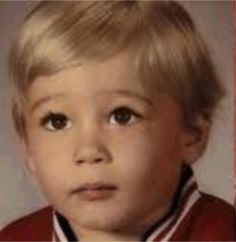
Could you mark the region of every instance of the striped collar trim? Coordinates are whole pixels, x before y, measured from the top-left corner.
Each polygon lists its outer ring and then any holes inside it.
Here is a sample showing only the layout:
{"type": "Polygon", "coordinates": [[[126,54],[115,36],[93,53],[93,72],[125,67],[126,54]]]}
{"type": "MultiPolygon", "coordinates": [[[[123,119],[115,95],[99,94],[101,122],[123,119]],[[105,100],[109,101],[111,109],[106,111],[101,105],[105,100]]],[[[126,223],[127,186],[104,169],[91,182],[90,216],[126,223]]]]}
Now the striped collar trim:
{"type": "MultiPolygon", "coordinates": [[[[170,241],[173,236],[178,229],[185,218],[190,211],[194,204],[199,200],[201,196],[195,179],[191,170],[188,167],[187,172],[187,177],[184,173],[182,177],[182,182],[177,190],[175,200],[171,209],[163,219],[159,220],[147,231],[143,237],[142,241],[152,242],[155,241],[165,242],[170,241]]],[[[53,236],[52,241],[63,241],[65,242],[70,241],[80,241],[75,236],[67,220],[58,213],[54,212],[53,215],[53,236]]]]}
{"type": "Polygon", "coordinates": [[[144,241],[152,242],[153,241],[158,241],[162,242],[166,241],[170,241],[175,232],[177,231],[181,223],[189,212],[193,206],[199,199],[201,195],[200,194],[198,190],[197,185],[195,181],[192,177],[186,184],[183,189],[179,200],[172,215],[167,218],[161,225],[156,227],[153,231],[144,241]]]}

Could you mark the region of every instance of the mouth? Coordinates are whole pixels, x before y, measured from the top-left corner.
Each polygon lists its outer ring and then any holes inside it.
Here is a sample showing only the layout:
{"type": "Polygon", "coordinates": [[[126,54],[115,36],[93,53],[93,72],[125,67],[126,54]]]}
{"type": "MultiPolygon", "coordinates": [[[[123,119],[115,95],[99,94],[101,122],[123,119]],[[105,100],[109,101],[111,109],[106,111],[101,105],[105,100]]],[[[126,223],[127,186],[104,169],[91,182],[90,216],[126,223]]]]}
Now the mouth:
{"type": "Polygon", "coordinates": [[[96,182],[94,183],[85,183],[75,189],[72,193],[77,194],[80,198],[81,200],[88,201],[93,201],[104,200],[112,198],[115,194],[118,189],[118,187],[113,184],[109,183],[100,182],[96,182]]]}

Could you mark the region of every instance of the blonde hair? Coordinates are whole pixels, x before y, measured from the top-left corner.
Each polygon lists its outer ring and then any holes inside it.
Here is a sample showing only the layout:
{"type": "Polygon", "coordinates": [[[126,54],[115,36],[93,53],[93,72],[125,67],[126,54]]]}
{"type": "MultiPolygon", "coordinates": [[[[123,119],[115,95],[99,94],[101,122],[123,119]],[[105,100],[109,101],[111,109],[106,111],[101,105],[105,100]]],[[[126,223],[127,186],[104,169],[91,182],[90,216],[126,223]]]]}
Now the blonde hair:
{"type": "Polygon", "coordinates": [[[65,69],[80,65],[82,59],[102,61],[111,57],[126,49],[134,50],[140,77],[143,81],[149,81],[157,86],[157,90],[163,91],[171,95],[179,104],[182,108],[187,125],[193,124],[199,115],[206,119],[211,121],[216,105],[224,93],[216,74],[207,49],[202,38],[196,29],[193,22],[188,14],[181,5],[173,1],[43,1],[28,15],[16,41],[13,46],[10,57],[10,77],[13,93],[13,116],[16,129],[20,136],[25,134],[25,126],[23,108],[26,98],[28,89],[37,76],[51,75],[65,69]]]}

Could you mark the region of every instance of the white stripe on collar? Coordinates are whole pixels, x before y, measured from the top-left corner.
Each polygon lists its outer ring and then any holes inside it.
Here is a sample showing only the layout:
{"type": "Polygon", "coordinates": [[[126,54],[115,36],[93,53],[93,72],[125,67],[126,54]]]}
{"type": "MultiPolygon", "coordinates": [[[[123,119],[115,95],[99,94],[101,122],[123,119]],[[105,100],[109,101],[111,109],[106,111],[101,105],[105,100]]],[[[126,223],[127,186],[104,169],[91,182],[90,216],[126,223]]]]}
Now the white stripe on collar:
{"type": "Polygon", "coordinates": [[[55,212],[53,212],[53,229],[54,227],[53,236],[53,241],[61,241],[66,242],[68,241],[63,231],[63,227],[62,229],[59,223],[55,212]]]}
{"type": "MultiPolygon", "coordinates": [[[[173,235],[178,229],[179,226],[186,216],[191,209],[193,205],[197,202],[201,195],[196,187],[189,195],[188,199],[185,201],[185,205],[184,206],[181,210],[178,218],[174,223],[168,230],[161,238],[158,238],[169,225],[175,220],[177,215],[175,211],[171,217],[160,226],[150,235],[146,241],[149,242],[155,241],[157,237],[159,242],[165,242],[170,240],[173,235]]],[[[185,185],[182,191],[180,198],[180,200],[184,198],[184,197],[192,186],[196,185],[196,181],[192,176],[191,178],[185,185]]]]}
{"type": "MultiPolygon", "coordinates": [[[[181,223],[189,212],[193,206],[199,200],[201,196],[199,191],[198,190],[197,184],[194,178],[194,176],[191,176],[189,180],[185,183],[178,200],[180,203],[184,201],[184,206],[179,210],[181,211],[176,211],[177,207],[171,216],[151,233],[145,241],[150,242],[157,241],[157,237],[159,242],[164,242],[169,241],[174,234],[178,229],[181,223]],[[187,194],[188,198],[184,200],[187,194]]],[[[68,240],[63,229],[60,225],[58,221],[58,219],[55,212],[53,214],[53,229],[54,227],[53,236],[53,240],[51,241],[59,241],[68,242],[68,240]]]]}
{"type": "Polygon", "coordinates": [[[200,197],[200,195],[197,191],[196,193],[193,193],[189,199],[188,202],[181,215],[175,224],[168,233],[162,240],[163,241],[169,241],[169,240],[177,230],[179,225],[180,225],[180,224],[184,219],[190,210],[191,208],[197,201],[200,197]]]}

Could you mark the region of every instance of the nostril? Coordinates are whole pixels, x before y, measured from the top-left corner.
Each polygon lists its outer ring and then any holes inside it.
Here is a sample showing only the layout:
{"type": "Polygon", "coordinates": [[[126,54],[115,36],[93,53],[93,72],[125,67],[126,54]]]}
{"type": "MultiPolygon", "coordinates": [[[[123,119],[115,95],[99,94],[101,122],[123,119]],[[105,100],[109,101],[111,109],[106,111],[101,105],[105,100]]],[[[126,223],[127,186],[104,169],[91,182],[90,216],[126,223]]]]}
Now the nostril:
{"type": "Polygon", "coordinates": [[[84,160],[79,159],[81,160],[76,160],[76,164],[80,164],[84,163],[84,160]]]}
{"type": "Polygon", "coordinates": [[[99,163],[103,161],[103,158],[94,158],[96,159],[87,160],[79,159],[75,161],[77,165],[79,165],[86,162],[91,163],[99,163]]]}
{"type": "Polygon", "coordinates": [[[101,158],[97,158],[93,160],[95,161],[94,162],[98,163],[103,161],[103,159],[101,158]]]}

